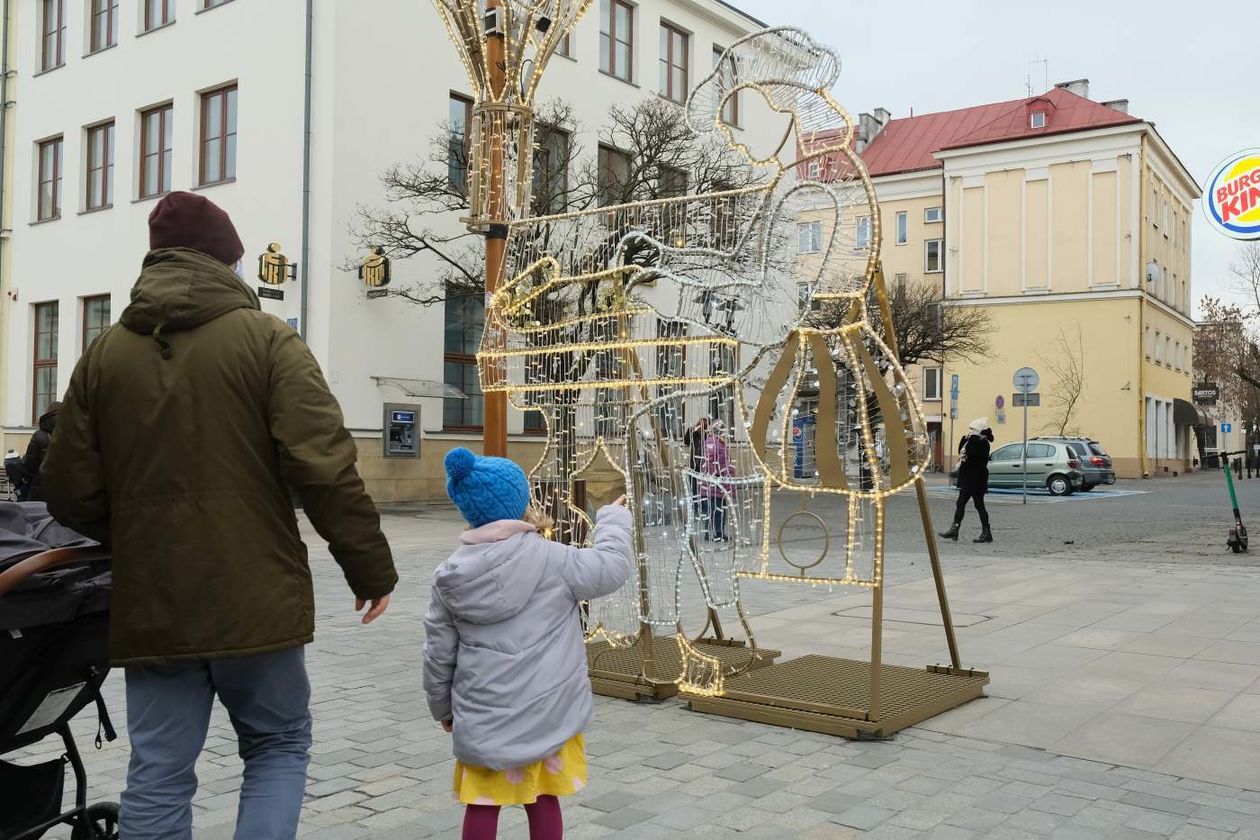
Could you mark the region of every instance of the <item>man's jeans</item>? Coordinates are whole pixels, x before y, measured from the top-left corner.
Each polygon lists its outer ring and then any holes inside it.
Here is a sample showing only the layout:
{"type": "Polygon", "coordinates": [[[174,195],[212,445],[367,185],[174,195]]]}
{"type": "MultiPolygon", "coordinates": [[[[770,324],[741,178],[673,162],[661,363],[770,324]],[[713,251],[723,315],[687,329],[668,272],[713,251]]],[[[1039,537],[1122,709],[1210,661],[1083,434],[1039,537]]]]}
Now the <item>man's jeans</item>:
{"type": "Polygon", "coordinates": [[[126,789],[121,798],[120,833],[126,840],[192,840],[191,801],[197,789],[195,764],[206,740],[213,699],[217,695],[229,714],[237,736],[244,769],[235,837],[239,840],[287,840],[295,837],[303,800],[311,740],[310,687],[305,668],[304,649],[300,648],[246,657],[155,666],[135,666],[126,668],[128,733],[132,750],[126,789]]]}

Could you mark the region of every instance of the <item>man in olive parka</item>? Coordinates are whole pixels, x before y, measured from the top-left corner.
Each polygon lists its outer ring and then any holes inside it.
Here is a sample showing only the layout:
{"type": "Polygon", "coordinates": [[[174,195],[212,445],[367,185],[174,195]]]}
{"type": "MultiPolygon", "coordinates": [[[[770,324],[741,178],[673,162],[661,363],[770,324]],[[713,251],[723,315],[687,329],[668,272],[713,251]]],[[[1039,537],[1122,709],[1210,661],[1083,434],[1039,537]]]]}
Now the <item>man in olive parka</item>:
{"type": "Polygon", "coordinates": [[[312,354],[292,328],[260,310],[257,298],[234,271],[245,251],[227,214],[203,196],[176,192],[159,201],[149,219],[151,247],[122,317],[94,341],[76,365],[42,471],[50,511],[58,521],[110,545],[113,561],[110,652],[115,664],[126,666],[128,728],[132,752],[119,829],[128,840],[191,838],[191,800],[197,787],[193,767],[204,742],[215,695],[232,715],[245,765],[236,838],[293,838],[302,805],[311,738],[310,693],[303,648],[314,636],[313,584],[291,501],[290,488],[300,496],[304,511],[340,566],[367,623],[384,612],[398,577],[375,508],[357,472],[355,445],[312,354]]]}

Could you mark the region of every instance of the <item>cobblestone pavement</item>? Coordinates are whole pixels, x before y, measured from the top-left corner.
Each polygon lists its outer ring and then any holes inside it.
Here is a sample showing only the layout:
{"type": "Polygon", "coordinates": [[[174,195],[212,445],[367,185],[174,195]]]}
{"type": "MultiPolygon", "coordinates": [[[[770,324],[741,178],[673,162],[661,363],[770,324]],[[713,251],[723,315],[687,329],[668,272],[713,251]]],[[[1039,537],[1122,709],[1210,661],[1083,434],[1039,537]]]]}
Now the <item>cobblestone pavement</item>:
{"type": "MultiPolygon", "coordinates": [[[[992,671],[989,696],[882,742],[856,742],[694,714],[677,700],[655,705],[601,699],[589,743],[591,787],[565,807],[570,837],[929,838],[1260,838],[1260,572],[1221,551],[1229,513],[1219,475],[1133,484],[1146,493],[1072,504],[1020,504],[993,499],[996,545],[948,544],[943,551],[965,660],[992,671]]],[[[449,551],[461,526],[446,509],[393,512],[385,521],[403,577],[394,605],[378,624],[362,628],[351,611],[352,599],[317,538],[310,534],[318,600],[317,637],[310,650],[316,740],[302,834],[315,839],[457,837],[461,810],[451,802],[449,739],[428,718],[420,693],[421,624],[432,569],[449,551]]],[[[769,585],[746,593],[763,641],[793,654],[812,651],[860,654],[868,633],[863,593],[769,585]]],[[[890,508],[887,657],[911,666],[942,658],[940,630],[931,624],[932,592],[912,498],[901,497],[890,508]]],[[[197,838],[231,838],[240,766],[227,717],[218,712],[198,770],[201,781],[195,818],[197,838]]],[[[125,739],[92,751],[93,724],[86,716],[77,723],[96,799],[117,798],[128,758],[125,739]]],[[[523,814],[517,808],[504,814],[502,836],[525,836],[523,814]]],[[[117,674],[106,686],[117,719],[125,716],[117,674]]],[[[1242,482],[1242,508],[1260,500],[1260,482],[1242,482]]],[[[952,506],[946,496],[932,493],[931,510],[942,522],[952,506]]]]}

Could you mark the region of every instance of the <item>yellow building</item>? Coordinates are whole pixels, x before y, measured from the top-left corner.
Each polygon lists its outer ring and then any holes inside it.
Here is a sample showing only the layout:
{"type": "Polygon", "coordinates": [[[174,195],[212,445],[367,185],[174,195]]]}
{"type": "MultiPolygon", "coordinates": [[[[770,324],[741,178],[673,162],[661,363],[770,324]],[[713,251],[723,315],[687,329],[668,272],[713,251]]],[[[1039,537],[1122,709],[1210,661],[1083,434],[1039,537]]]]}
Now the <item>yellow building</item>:
{"type": "MultiPolygon", "coordinates": [[[[1078,80],[1031,98],[900,119],[880,110],[859,120],[860,149],[878,193],[883,238],[881,254],[888,286],[927,282],[939,289],[946,306],[985,308],[993,325],[988,355],[972,362],[951,358],[911,369],[937,442],[937,463],[948,469],[954,441],[974,417],[989,417],[999,445],[1022,437],[1022,410],[1012,407],[1013,373],[1026,365],[1040,372],[1040,406],[1029,409],[1029,435],[1075,433],[1098,439],[1110,453],[1120,477],[1174,474],[1189,469],[1197,455],[1193,427],[1200,416],[1190,404],[1193,326],[1190,316],[1190,213],[1200,187],[1150,123],[1127,114],[1127,101],[1089,101],[1087,80],[1078,80]],[[951,429],[949,410],[951,376],[960,377],[956,428],[951,429]]],[[[859,240],[869,221],[852,220],[859,240]]]]}

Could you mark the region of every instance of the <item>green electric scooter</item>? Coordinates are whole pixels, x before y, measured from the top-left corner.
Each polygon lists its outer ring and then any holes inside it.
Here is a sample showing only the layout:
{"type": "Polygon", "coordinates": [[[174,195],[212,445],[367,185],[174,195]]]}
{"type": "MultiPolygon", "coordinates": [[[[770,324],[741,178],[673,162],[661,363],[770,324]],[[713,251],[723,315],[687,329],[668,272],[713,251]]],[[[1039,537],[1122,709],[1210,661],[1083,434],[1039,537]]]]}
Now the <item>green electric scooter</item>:
{"type": "Polygon", "coordinates": [[[1241,519],[1233,477],[1230,465],[1230,456],[1239,455],[1246,456],[1246,451],[1224,452],[1220,454],[1232,505],[1234,524],[1230,529],[1227,541],[1228,548],[1234,553],[1240,553],[1248,549],[1248,538],[1246,529],[1241,519]]]}

